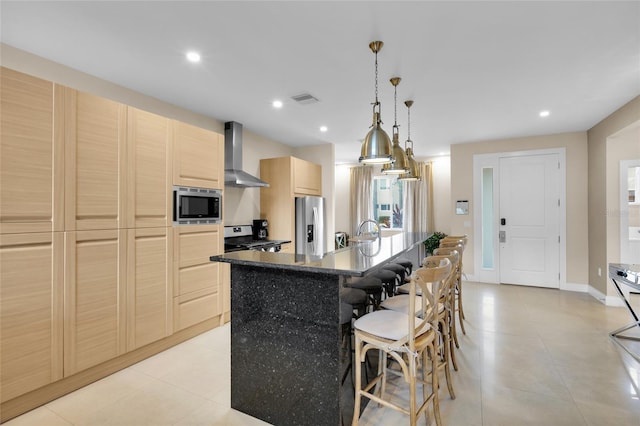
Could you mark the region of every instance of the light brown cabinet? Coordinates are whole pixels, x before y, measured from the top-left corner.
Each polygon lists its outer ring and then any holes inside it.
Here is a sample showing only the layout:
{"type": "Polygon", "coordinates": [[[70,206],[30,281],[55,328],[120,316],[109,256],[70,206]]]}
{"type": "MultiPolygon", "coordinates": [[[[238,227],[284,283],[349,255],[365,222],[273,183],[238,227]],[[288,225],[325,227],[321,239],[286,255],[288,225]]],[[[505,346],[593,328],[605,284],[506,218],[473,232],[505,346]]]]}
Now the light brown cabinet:
{"type": "Polygon", "coordinates": [[[293,168],[293,173],[292,177],[293,181],[293,192],[297,195],[301,195],[322,196],[322,170],[320,165],[290,156],[293,168]]]}
{"type": "Polygon", "coordinates": [[[172,188],[175,178],[178,185],[224,188],[224,143],[218,134],[15,71],[0,67],[0,328],[0,417],[2,421],[61,395],[138,360],[207,329],[222,321],[223,299],[219,265],[209,261],[209,256],[223,252],[222,225],[172,228],[172,188]],[[174,136],[179,148],[174,155],[174,136]]]}
{"type": "Polygon", "coordinates": [[[63,230],[64,186],[64,143],[62,131],[64,127],[62,86],[2,67],[0,71],[0,153],[0,233],[50,232],[63,230]]]}
{"type": "Polygon", "coordinates": [[[172,276],[172,246],[173,234],[171,228],[143,228],[127,230],[127,333],[127,350],[131,351],[170,335],[173,329],[172,316],[173,299],[172,276]]]}
{"type": "Polygon", "coordinates": [[[172,144],[171,121],[167,118],[133,108],[127,107],[127,178],[127,227],[131,228],[171,226],[172,222],[172,192],[171,160],[172,144]]]}
{"type": "Polygon", "coordinates": [[[3,402],[63,378],[63,313],[62,309],[63,279],[63,232],[50,233],[12,234],[0,236],[0,395],[3,402]]]}
{"type": "Polygon", "coordinates": [[[174,330],[179,330],[210,318],[222,315],[221,273],[219,263],[210,261],[209,256],[223,253],[223,230],[221,225],[204,225],[174,227],[174,330]]]}
{"type": "Polygon", "coordinates": [[[65,98],[65,230],[84,230],[125,228],[125,195],[126,151],[125,147],[126,133],[126,106],[107,99],[70,89],[65,89],[65,98]]]}
{"type": "Polygon", "coordinates": [[[126,307],[125,303],[126,265],[126,229],[118,230],[81,231],[66,232],[65,245],[65,275],[64,310],[65,314],[64,333],[64,373],[65,377],[113,358],[124,353],[126,349],[126,307]]]}
{"type": "Polygon", "coordinates": [[[322,170],[320,165],[293,157],[278,157],[280,158],[264,159],[260,161],[260,178],[270,183],[270,187],[260,188],[260,196],[261,218],[269,220],[269,235],[271,239],[292,240],[291,244],[282,247],[284,252],[295,253],[295,197],[312,195],[317,196],[322,196],[322,170]]]}
{"type": "Polygon", "coordinates": [[[173,185],[219,189],[224,188],[224,148],[222,135],[211,131],[180,122],[174,120],[173,125],[174,159],[173,166],[173,185]]]}

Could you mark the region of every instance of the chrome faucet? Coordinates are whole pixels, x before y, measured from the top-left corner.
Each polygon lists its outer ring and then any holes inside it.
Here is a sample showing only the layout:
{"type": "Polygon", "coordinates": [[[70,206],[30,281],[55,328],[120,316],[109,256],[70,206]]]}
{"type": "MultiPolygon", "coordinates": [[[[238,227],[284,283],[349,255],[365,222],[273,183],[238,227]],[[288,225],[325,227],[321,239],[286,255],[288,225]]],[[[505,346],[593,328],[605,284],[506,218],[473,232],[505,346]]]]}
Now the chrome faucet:
{"type": "Polygon", "coordinates": [[[375,235],[376,239],[380,237],[380,229],[379,224],[374,220],[372,219],[368,219],[361,222],[358,227],[356,235],[358,236],[362,236],[363,234],[363,230],[364,226],[368,223],[372,223],[374,226],[374,232],[368,235],[375,235]]]}

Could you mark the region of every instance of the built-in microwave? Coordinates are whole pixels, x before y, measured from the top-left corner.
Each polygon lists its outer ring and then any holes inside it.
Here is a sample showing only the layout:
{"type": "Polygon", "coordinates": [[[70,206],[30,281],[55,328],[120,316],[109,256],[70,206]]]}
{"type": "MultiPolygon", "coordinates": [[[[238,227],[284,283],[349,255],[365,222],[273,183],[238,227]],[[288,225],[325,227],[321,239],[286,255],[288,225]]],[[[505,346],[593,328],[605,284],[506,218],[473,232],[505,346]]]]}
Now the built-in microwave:
{"type": "Polygon", "coordinates": [[[174,225],[206,224],[216,224],[221,223],[222,215],[222,193],[220,190],[179,186],[174,186],[173,191],[173,221],[174,225]]]}

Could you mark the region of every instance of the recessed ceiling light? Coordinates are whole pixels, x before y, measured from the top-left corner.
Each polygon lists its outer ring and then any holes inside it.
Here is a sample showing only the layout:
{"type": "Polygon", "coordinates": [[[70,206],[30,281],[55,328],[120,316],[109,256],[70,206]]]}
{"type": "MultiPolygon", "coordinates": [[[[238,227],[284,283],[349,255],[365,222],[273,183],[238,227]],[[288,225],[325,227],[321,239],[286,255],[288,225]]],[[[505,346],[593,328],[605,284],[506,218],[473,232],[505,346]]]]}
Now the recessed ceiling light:
{"type": "Polygon", "coordinates": [[[327,132],[328,130],[327,126],[321,126],[320,129],[321,132],[327,132]]]}
{"type": "Polygon", "coordinates": [[[542,111],[539,114],[540,117],[548,117],[550,115],[550,111],[546,110],[542,111]]]}
{"type": "Polygon", "coordinates": [[[272,104],[274,108],[282,108],[283,104],[282,101],[278,100],[274,100],[272,104]]]}
{"type": "Polygon", "coordinates": [[[191,62],[195,63],[200,62],[201,58],[200,54],[198,52],[192,51],[190,51],[186,53],[186,58],[191,62]]]}

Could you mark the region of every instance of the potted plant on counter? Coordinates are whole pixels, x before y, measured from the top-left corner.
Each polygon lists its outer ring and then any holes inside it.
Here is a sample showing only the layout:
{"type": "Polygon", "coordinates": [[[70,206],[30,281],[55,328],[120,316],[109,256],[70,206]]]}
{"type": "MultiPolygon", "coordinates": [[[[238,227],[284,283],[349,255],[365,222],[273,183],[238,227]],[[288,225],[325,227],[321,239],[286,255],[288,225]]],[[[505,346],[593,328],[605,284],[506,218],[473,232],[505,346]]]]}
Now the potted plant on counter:
{"type": "Polygon", "coordinates": [[[446,234],[441,232],[435,232],[428,238],[423,242],[425,249],[426,256],[427,255],[431,255],[435,249],[439,247],[440,241],[442,238],[446,237],[446,234]]]}

